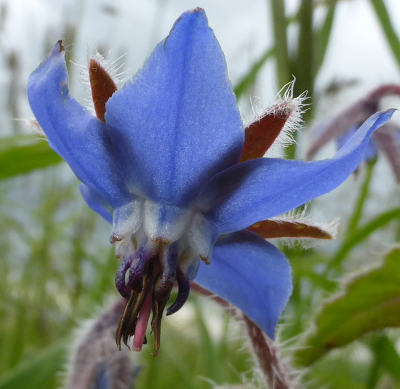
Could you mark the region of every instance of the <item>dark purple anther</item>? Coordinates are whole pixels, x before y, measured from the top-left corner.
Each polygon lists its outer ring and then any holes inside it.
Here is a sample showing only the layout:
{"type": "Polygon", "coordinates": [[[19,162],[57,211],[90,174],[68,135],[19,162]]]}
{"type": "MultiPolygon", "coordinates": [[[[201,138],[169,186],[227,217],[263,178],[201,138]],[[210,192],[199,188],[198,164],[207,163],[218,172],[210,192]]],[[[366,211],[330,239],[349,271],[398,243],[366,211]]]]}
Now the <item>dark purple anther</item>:
{"type": "Polygon", "coordinates": [[[190,283],[189,279],[185,275],[180,267],[178,267],[177,270],[176,274],[178,286],[178,293],[177,297],[175,301],[167,310],[167,315],[170,315],[177,312],[185,303],[189,295],[190,291],[190,283]]]}
{"type": "Polygon", "coordinates": [[[120,292],[121,296],[128,299],[130,295],[130,290],[127,286],[125,282],[125,275],[132,262],[132,257],[128,256],[125,256],[120,263],[117,270],[115,277],[115,284],[118,291],[120,292]]]}
{"type": "Polygon", "coordinates": [[[162,270],[160,275],[157,280],[154,290],[156,296],[163,298],[166,296],[170,297],[169,296],[175,282],[176,278],[176,272],[178,260],[178,253],[175,246],[170,246],[160,257],[160,263],[162,270]]]}
{"type": "Polygon", "coordinates": [[[129,288],[133,289],[139,292],[142,290],[143,278],[145,267],[151,257],[150,257],[149,253],[146,252],[144,248],[140,248],[135,255],[130,267],[129,270],[128,284],[129,288]]]}

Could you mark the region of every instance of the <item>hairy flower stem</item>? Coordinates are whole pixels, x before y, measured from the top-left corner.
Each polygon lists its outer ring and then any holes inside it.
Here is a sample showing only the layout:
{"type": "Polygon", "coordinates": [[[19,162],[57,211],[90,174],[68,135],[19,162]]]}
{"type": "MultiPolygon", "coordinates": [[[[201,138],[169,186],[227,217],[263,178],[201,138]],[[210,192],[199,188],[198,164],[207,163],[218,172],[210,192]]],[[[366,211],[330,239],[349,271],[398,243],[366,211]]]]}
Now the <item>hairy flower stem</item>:
{"type": "Polygon", "coordinates": [[[265,381],[269,384],[271,388],[278,389],[289,389],[294,388],[293,380],[294,374],[288,370],[288,368],[280,359],[278,345],[265,335],[263,331],[251,320],[246,315],[242,314],[244,325],[248,335],[253,351],[255,357],[263,374],[265,381]]]}
{"type": "MultiPolygon", "coordinates": [[[[288,366],[280,360],[278,345],[274,343],[271,339],[267,337],[263,331],[250,319],[246,315],[242,313],[243,322],[251,344],[254,356],[262,372],[266,382],[274,389],[293,389],[294,385],[292,382],[295,374],[290,371],[288,366]]],[[[237,312],[229,303],[193,282],[191,284],[191,290],[195,291],[212,299],[225,308],[233,315],[237,312]]]]}

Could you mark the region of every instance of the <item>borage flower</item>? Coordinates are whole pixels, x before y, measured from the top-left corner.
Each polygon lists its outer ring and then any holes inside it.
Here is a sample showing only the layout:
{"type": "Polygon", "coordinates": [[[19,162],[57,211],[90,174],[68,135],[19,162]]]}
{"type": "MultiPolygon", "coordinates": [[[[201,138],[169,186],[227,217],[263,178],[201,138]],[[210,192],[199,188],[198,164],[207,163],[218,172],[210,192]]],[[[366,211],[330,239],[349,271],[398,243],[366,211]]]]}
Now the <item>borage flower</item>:
{"type": "Polygon", "coordinates": [[[89,206],[114,224],[110,241],[116,244],[116,254],[121,260],[116,276],[116,286],[127,302],[115,337],[119,347],[133,336],[133,349],[140,350],[145,340],[146,327],[152,310],[151,327],[155,337],[154,352],[159,350],[161,319],[175,281],[178,285],[177,299],[167,308],[167,315],[178,311],[188,298],[191,279],[238,307],[272,338],[279,317],[291,293],[291,275],[289,263],[281,252],[262,238],[286,235],[324,237],[324,232],[306,224],[269,220],[335,188],[358,166],[373,131],[392,117],[392,111],[374,114],[331,160],[305,162],[261,157],[276,138],[291,113],[290,104],[283,103],[244,130],[227,72],[224,56],[202,9],[196,9],[181,15],[167,38],[160,42],[135,78],[119,91],[104,70],[94,59],[90,65],[90,77],[97,117],[93,116],[70,97],[63,48],[59,41],[49,56],[29,78],[28,95],[32,110],[47,136],[51,147],[65,159],[82,183],[82,193],[89,206]]]}
{"type": "MultiPolygon", "coordinates": [[[[379,109],[382,99],[389,96],[400,96],[400,85],[392,84],[386,84],[375,89],[368,94],[363,98],[351,105],[345,110],[325,123],[318,125],[314,131],[313,137],[308,147],[307,157],[311,158],[326,144],[331,140],[335,140],[339,149],[352,136],[367,118],[379,109]]],[[[367,162],[377,157],[379,149],[386,156],[398,183],[400,183],[400,127],[392,123],[387,123],[374,133],[369,143],[364,160],[367,162]]]]}

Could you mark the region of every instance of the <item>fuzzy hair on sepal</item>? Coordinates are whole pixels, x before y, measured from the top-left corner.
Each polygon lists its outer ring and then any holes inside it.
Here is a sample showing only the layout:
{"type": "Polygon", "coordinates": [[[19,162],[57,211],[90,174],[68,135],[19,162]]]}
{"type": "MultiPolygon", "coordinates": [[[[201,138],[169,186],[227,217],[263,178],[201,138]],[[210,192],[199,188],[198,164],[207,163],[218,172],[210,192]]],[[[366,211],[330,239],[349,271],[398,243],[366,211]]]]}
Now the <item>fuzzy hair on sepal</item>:
{"type": "Polygon", "coordinates": [[[308,109],[309,104],[307,101],[310,99],[306,90],[298,96],[294,98],[294,85],[296,80],[293,76],[293,80],[283,86],[276,95],[273,104],[266,109],[260,110],[255,106],[259,104],[256,104],[253,99],[252,104],[254,116],[251,120],[245,120],[244,125],[246,129],[255,123],[261,121],[267,117],[280,117],[285,119],[282,124],[282,126],[276,138],[266,152],[265,156],[270,157],[282,157],[285,148],[294,143],[295,143],[295,138],[294,133],[300,130],[303,124],[302,116],[308,109]]]}

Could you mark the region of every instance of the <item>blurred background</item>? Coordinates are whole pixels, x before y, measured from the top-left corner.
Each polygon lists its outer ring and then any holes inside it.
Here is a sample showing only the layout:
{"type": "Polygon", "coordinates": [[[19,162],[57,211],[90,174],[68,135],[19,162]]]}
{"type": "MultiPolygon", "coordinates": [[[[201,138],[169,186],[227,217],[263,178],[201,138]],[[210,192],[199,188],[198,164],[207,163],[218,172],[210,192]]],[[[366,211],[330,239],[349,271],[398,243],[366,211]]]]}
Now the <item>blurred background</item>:
{"type": "MultiPolygon", "coordinates": [[[[184,11],[199,6],[205,9],[211,26],[223,49],[243,120],[248,123],[275,102],[280,89],[295,77],[294,96],[307,90],[310,98],[302,129],[296,135],[298,144],[280,152],[287,157],[303,159],[312,138],[312,128],[334,117],[382,84],[400,84],[400,2],[396,0],[234,0],[217,2],[210,0],[58,0],[1,0],[0,5],[0,198],[0,298],[0,388],[55,388],[60,386],[69,345],[82,321],[99,313],[106,302],[117,297],[113,279],[117,264],[108,241],[110,226],[87,207],[79,193],[78,180],[35,132],[25,90],[27,79],[57,40],[64,40],[69,69],[71,94],[88,106],[89,87],[82,75],[90,57],[97,51],[117,66],[121,84],[133,76],[158,42],[167,35],[176,18],[184,11]]],[[[284,356],[290,358],[301,343],[301,337],[325,299],[340,290],[341,279],[381,262],[385,252],[400,240],[400,190],[387,159],[378,153],[378,158],[333,192],[313,202],[307,212],[307,218],[324,223],[340,219],[337,240],[317,244],[275,241],[286,253],[293,267],[295,291],[279,327],[284,356]]],[[[257,369],[246,347],[246,340],[239,323],[215,303],[193,293],[190,302],[180,312],[164,322],[161,352],[158,358],[152,358],[150,348],[134,358],[134,363],[143,367],[134,385],[138,388],[209,388],[215,385],[257,383],[257,369]]],[[[388,324],[383,322],[372,335],[356,337],[345,347],[331,352],[312,362],[299,362],[295,369],[302,372],[305,388],[400,388],[400,337],[397,329],[383,330],[388,324]]],[[[388,96],[381,100],[379,108],[400,107],[400,97],[388,96]]],[[[333,156],[336,142],[330,142],[317,153],[316,159],[333,156]]]]}

